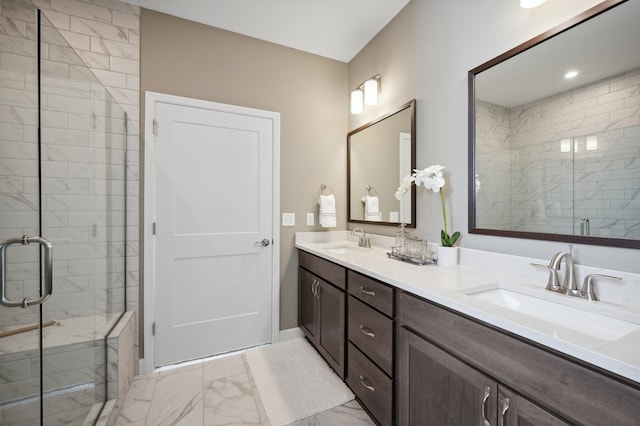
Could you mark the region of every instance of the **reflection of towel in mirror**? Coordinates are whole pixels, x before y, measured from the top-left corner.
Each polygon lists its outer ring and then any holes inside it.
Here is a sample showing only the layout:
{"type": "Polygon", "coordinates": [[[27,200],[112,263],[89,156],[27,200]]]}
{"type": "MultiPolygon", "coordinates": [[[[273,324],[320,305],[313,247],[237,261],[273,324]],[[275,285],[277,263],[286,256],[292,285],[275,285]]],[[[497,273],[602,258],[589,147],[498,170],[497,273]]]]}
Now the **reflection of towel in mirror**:
{"type": "Polygon", "coordinates": [[[322,227],[336,227],[337,225],[336,213],[335,198],[333,194],[328,195],[320,195],[319,204],[319,222],[322,227]]]}
{"type": "Polygon", "coordinates": [[[373,196],[365,195],[364,199],[365,205],[365,220],[374,221],[382,221],[382,214],[379,207],[379,199],[377,196],[373,196]]]}

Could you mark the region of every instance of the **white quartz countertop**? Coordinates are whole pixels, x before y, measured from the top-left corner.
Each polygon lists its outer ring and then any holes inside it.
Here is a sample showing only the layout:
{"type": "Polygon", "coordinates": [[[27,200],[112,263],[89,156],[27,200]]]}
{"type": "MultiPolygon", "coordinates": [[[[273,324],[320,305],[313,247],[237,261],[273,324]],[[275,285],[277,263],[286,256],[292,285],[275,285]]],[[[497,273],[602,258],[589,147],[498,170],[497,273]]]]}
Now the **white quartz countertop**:
{"type": "MultiPolygon", "coordinates": [[[[521,258],[507,255],[491,254],[472,250],[461,252],[461,264],[453,268],[445,268],[434,265],[416,265],[389,258],[386,253],[390,250],[379,247],[368,249],[358,248],[356,242],[344,240],[341,244],[353,244],[353,249],[343,250],[330,249],[338,240],[327,241],[326,236],[317,241],[306,232],[296,236],[296,247],[357,272],[367,275],[405,291],[525,338],[634,381],[640,383],[640,311],[632,302],[630,306],[606,302],[592,302],[553,293],[552,297],[561,297],[563,303],[568,303],[567,316],[573,308],[607,312],[610,308],[636,329],[614,339],[607,337],[594,337],[593,333],[576,331],[576,327],[564,327],[562,317],[555,321],[546,321],[469,296],[464,290],[480,286],[507,285],[520,288],[532,294],[539,292],[552,293],[545,290],[547,271],[543,270],[532,272],[531,261],[545,262],[544,260],[521,258]],[[499,274],[495,269],[501,269],[486,259],[505,256],[503,260],[509,264],[499,274]],[[528,272],[523,278],[505,272],[519,265],[528,272]],[[466,264],[462,259],[473,259],[466,264]]],[[[630,285],[637,286],[638,276],[623,275],[623,280],[631,281],[630,285]]],[[[584,323],[585,330],[599,325],[584,323]]],[[[616,271],[603,271],[610,274],[616,271]]]]}

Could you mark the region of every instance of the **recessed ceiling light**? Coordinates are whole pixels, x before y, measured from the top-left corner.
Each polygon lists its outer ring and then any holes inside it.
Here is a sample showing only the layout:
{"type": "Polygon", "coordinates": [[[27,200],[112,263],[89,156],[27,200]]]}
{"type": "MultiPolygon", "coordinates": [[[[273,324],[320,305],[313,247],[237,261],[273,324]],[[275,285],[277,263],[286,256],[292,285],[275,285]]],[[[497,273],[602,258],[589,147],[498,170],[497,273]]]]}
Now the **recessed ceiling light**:
{"type": "Polygon", "coordinates": [[[571,79],[574,78],[578,75],[578,71],[573,70],[568,72],[563,76],[567,79],[571,79]]]}

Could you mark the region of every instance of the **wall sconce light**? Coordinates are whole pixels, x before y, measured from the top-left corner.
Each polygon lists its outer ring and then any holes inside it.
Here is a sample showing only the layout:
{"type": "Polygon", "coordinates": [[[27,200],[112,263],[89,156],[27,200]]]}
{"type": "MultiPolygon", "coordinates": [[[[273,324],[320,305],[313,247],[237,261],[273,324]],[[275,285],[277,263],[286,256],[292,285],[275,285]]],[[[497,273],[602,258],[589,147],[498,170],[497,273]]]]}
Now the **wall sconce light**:
{"type": "Polygon", "coordinates": [[[351,92],[351,97],[350,108],[352,114],[359,114],[363,112],[364,105],[371,106],[376,105],[378,101],[378,96],[380,89],[380,82],[381,78],[379,74],[368,79],[359,85],[355,90],[351,92]]]}
{"type": "Polygon", "coordinates": [[[520,0],[520,4],[521,8],[529,9],[530,8],[534,8],[542,4],[547,0],[520,0]]]}

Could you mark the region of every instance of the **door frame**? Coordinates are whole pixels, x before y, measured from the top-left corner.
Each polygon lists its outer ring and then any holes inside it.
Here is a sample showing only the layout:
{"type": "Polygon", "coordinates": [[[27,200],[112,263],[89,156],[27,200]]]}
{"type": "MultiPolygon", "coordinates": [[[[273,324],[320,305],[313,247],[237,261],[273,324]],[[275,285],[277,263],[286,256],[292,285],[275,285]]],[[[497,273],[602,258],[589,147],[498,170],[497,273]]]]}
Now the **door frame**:
{"type": "Polygon", "coordinates": [[[272,317],[271,343],[277,342],[279,334],[280,256],[280,230],[279,226],[280,206],[280,113],[221,103],[153,92],[145,91],[145,111],[144,124],[145,134],[143,147],[144,151],[144,190],[143,221],[140,226],[143,231],[143,271],[144,275],[141,307],[143,311],[143,322],[139,332],[143,333],[144,356],[140,361],[140,372],[151,372],[155,367],[155,339],[151,330],[155,319],[154,305],[155,297],[155,241],[152,227],[155,219],[156,187],[155,175],[156,171],[155,157],[154,114],[157,103],[168,103],[182,106],[209,109],[218,111],[248,115],[273,120],[272,173],[272,186],[273,190],[272,201],[272,228],[273,242],[271,299],[272,317]]]}

